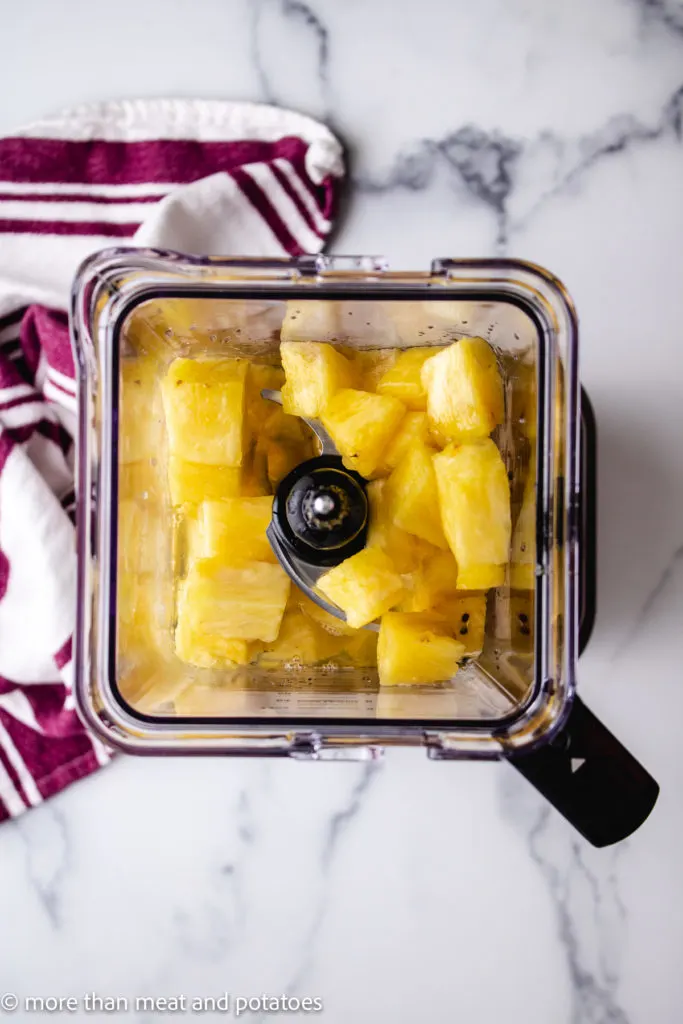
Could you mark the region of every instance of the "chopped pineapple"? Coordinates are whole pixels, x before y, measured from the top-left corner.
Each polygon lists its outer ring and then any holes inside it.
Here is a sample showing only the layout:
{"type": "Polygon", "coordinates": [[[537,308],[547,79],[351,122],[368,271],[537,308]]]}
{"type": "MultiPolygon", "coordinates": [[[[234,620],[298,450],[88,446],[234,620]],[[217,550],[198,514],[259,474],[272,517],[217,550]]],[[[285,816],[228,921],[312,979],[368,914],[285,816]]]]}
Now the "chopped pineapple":
{"type": "Polygon", "coordinates": [[[176,655],[181,661],[199,667],[208,668],[221,666],[226,667],[249,664],[254,656],[252,643],[242,639],[230,639],[214,633],[208,633],[200,629],[187,614],[182,613],[179,607],[175,636],[176,655]]]}
{"type": "Polygon", "coordinates": [[[513,589],[522,590],[535,590],[536,536],[536,490],[534,477],[530,476],[525,489],[521,509],[513,532],[510,561],[510,585],[513,589]]]}
{"type": "Polygon", "coordinates": [[[245,401],[245,415],[248,426],[252,434],[256,435],[262,430],[265,419],[270,416],[275,407],[272,401],[261,396],[261,390],[266,389],[276,391],[281,390],[285,379],[284,371],[279,367],[253,363],[248,368],[246,380],[245,401]]]}
{"type": "Polygon", "coordinates": [[[280,566],[262,562],[251,562],[239,567],[229,567],[218,559],[207,559],[194,562],[185,581],[179,586],[179,600],[193,630],[218,640],[259,640],[271,644],[277,637],[290,589],[290,579],[280,566]]]}
{"type": "Polygon", "coordinates": [[[484,589],[502,584],[509,554],[511,528],[509,483],[501,455],[493,441],[487,439],[461,446],[451,445],[433,457],[441,515],[446,536],[458,566],[458,589],[484,589]]]}
{"type": "Polygon", "coordinates": [[[443,616],[456,639],[465,644],[465,653],[469,656],[474,656],[481,653],[484,640],[486,616],[486,598],[484,594],[476,593],[460,594],[456,597],[448,597],[442,600],[438,607],[439,614],[443,616]]]}
{"type": "Polygon", "coordinates": [[[175,359],[162,383],[162,390],[170,454],[190,462],[221,466],[240,466],[243,461],[243,423],[245,380],[248,364],[245,360],[212,358],[208,359],[175,359]]]}
{"type": "Polygon", "coordinates": [[[384,451],[378,473],[382,475],[391,473],[397,466],[414,442],[420,442],[427,444],[429,436],[427,415],[423,412],[407,412],[396,433],[384,451]]]}
{"type": "Polygon", "coordinates": [[[319,578],[317,586],[323,595],[345,612],[347,624],[355,628],[359,628],[375,620],[400,600],[403,592],[401,577],[395,570],[388,556],[378,548],[367,548],[329,570],[319,578]]]}
{"type": "Polygon", "coordinates": [[[458,568],[451,550],[435,552],[433,556],[424,564],[423,571],[424,584],[429,594],[430,607],[435,608],[440,600],[445,596],[455,594],[457,583],[458,568]]]}
{"type": "Polygon", "coordinates": [[[389,612],[382,617],[378,645],[378,664],[380,686],[391,686],[412,684],[427,685],[450,680],[458,670],[458,663],[465,653],[465,645],[448,635],[442,622],[438,617],[420,614],[408,614],[396,612],[389,612]]]}
{"type": "Polygon", "coordinates": [[[505,581],[505,566],[492,564],[475,564],[470,566],[460,566],[458,572],[458,590],[485,590],[502,586],[505,581]]]}
{"type": "Polygon", "coordinates": [[[133,500],[140,500],[152,502],[161,502],[165,487],[164,474],[155,458],[141,461],[120,464],[118,476],[118,501],[133,500]]]}
{"type": "Polygon", "coordinates": [[[157,364],[151,359],[136,358],[121,360],[120,375],[121,379],[118,441],[120,462],[125,464],[145,461],[149,464],[150,460],[158,457],[163,435],[163,415],[158,384],[157,364]]]}
{"type": "Polygon", "coordinates": [[[395,364],[398,354],[395,348],[383,348],[379,349],[345,349],[344,353],[350,359],[355,371],[355,385],[358,389],[373,393],[377,391],[377,385],[387,371],[395,364]]]}
{"type": "Polygon", "coordinates": [[[367,492],[369,504],[369,526],[366,544],[367,548],[379,548],[387,554],[398,574],[413,573],[431,553],[436,549],[420,538],[405,531],[395,524],[392,511],[386,499],[386,480],[375,480],[368,485],[367,492]]]}
{"type": "Polygon", "coordinates": [[[395,523],[404,530],[417,536],[440,548],[446,549],[448,546],[440,518],[436,481],[432,459],[433,451],[424,444],[414,443],[389,478],[386,489],[386,496],[389,514],[395,523]]]}
{"type": "Polygon", "coordinates": [[[242,497],[260,497],[273,494],[268,475],[268,453],[265,446],[255,445],[246,455],[243,463],[240,488],[242,497]]]}
{"type": "Polygon", "coordinates": [[[494,352],[485,340],[478,338],[463,338],[426,362],[422,370],[422,380],[428,396],[427,409],[431,425],[437,436],[444,441],[467,442],[488,436],[503,419],[503,387],[494,352]]]}
{"type": "Polygon", "coordinates": [[[345,389],[338,392],[326,406],[322,416],[322,423],[332,438],[347,468],[355,470],[367,478],[371,477],[381,463],[385,449],[396,432],[405,414],[405,407],[397,399],[386,396],[376,395],[352,389],[345,389]]]}
{"type": "Polygon", "coordinates": [[[117,541],[119,571],[144,574],[155,572],[168,556],[165,547],[165,537],[158,508],[148,503],[128,500],[119,502],[117,541]]]}
{"type": "Polygon", "coordinates": [[[185,504],[196,504],[204,500],[213,500],[230,497],[239,496],[241,489],[241,467],[213,465],[189,462],[171,455],[168,460],[168,480],[172,504],[177,506],[185,504]]]}
{"type": "Polygon", "coordinates": [[[276,562],[277,560],[266,535],[266,530],[270,523],[272,512],[272,498],[268,496],[228,498],[222,501],[205,501],[199,506],[198,515],[201,553],[203,558],[216,558],[228,565],[241,565],[247,562],[276,562]]]}
{"type": "Polygon", "coordinates": [[[292,590],[292,601],[301,612],[328,632],[334,635],[342,635],[357,636],[359,631],[349,625],[343,620],[332,614],[313,601],[295,586],[292,590]]]}
{"type": "Polygon", "coordinates": [[[353,368],[350,363],[333,345],[317,342],[283,342],[280,347],[281,359],[286,375],[286,383],[281,387],[284,412],[307,418],[319,418],[332,397],[341,389],[349,387],[353,381],[353,368]]]}
{"type": "Polygon", "coordinates": [[[117,580],[117,635],[119,658],[123,652],[127,658],[133,650],[142,653],[146,657],[155,652],[170,650],[171,604],[171,589],[170,580],[151,574],[140,575],[132,572],[119,572],[117,580]]]}
{"type": "Polygon", "coordinates": [[[406,350],[399,354],[394,365],[383,375],[377,386],[377,393],[391,395],[400,400],[411,410],[422,411],[427,408],[427,395],[421,376],[422,370],[428,360],[442,350],[438,348],[423,348],[419,347],[406,350]]]}
{"type": "Polygon", "coordinates": [[[378,631],[361,629],[355,631],[355,635],[345,638],[342,653],[346,655],[354,666],[360,668],[375,667],[377,663],[378,631]]]}
{"type": "Polygon", "coordinates": [[[328,660],[338,654],[344,642],[341,638],[328,632],[298,609],[293,608],[286,611],[277,638],[273,644],[267,646],[258,660],[265,664],[293,663],[305,666],[328,660]]]}

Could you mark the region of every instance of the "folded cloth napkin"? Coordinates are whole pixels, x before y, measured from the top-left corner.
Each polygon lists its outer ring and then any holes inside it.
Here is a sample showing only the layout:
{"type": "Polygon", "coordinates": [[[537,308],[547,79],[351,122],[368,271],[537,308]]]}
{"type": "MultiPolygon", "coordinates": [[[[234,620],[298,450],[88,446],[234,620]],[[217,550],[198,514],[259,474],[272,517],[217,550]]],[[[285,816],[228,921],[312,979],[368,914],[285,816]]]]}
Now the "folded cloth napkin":
{"type": "Polygon", "coordinates": [[[79,108],[41,122],[0,141],[0,821],[23,812],[109,760],[103,745],[84,730],[73,707],[71,649],[75,610],[75,573],[73,453],[76,393],[66,311],[71,282],[80,263],[89,253],[116,244],[148,245],[212,255],[286,256],[320,251],[331,228],[343,169],[341,146],[325,127],[304,116],[269,106],[228,102],[162,100],[119,102],[79,108]]]}

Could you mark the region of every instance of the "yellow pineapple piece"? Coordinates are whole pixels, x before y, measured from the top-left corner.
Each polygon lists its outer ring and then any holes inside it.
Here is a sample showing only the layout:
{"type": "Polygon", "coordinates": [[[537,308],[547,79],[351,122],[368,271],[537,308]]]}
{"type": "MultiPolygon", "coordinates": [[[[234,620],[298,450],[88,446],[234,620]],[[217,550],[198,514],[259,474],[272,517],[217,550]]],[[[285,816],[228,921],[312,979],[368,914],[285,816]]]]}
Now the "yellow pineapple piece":
{"type": "Polygon", "coordinates": [[[199,506],[198,515],[201,554],[205,558],[217,558],[228,565],[241,565],[247,562],[277,562],[265,532],[270,523],[272,512],[272,498],[268,496],[228,498],[222,501],[205,501],[199,506]]]}
{"type": "Polygon", "coordinates": [[[362,668],[377,667],[378,631],[361,629],[356,631],[354,636],[346,638],[342,652],[355,667],[362,668]]]}
{"type": "Polygon", "coordinates": [[[240,488],[241,495],[245,497],[260,497],[273,494],[268,475],[268,454],[265,446],[255,445],[245,456],[242,468],[240,488]]]}
{"type": "Polygon", "coordinates": [[[240,466],[243,461],[244,408],[245,380],[248,364],[245,360],[212,358],[208,359],[177,359],[172,362],[162,384],[162,391],[170,454],[186,461],[218,466],[240,466]]]}
{"type": "Polygon", "coordinates": [[[442,522],[447,539],[458,566],[458,588],[483,590],[502,584],[509,555],[511,527],[509,484],[505,467],[500,453],[491,439],[458,446],[453,444],[433,457],[442,522]]]}
{"type": "Polygon", "coordinates": [[[170,577],[123,571],[117,577],[117,644],[119,657],[129,658],[133,653],[141,654],[147,660],[155,654],[170,651],[172,588],[170,577]]]}
{"type": "Polygon", "coordinates": [[[251,363],[248,368],[246,380],[245,401],[245,415],[248,427],[254,436],[262,431],[264,422],[272,413],[277,408],[272,401],[261,396],[262,388],[277,391],[281,390],[285,380],[285,374],[282,368],[270,365],[251,363]]]}
{"type": "Polygon", "coordinates": [[[406,454],[415,441],[427,445],[429,438],[429,431],[426,413],[422,412],[407,412],[396,433],[384,451],[382,463],[377,472],[382,475],[391,473],[406,454]]]}
{"type": "Polygon", "coordinates": [[[522,504],[512,537],[510,561],[510,586],[517,590],[535,590],[536,542],[536,497],[535,478],[531,476],[525,488],[522,504]]]}
{"type": "Polygon", "coordinates": [[[185,663],[204,668],[221,667],[230,667],[249,664],[254,658],[253,649],[255,645],[245,640],[227,638],[200,630],[187,614],[182,614],[179,608],[175,637],[175,648],[177,657],[185,663]]]}
{"type": "Polygon", "coordinates": [[[359,630],[349,626],[344,620],[333,615],[313,601],[297,587],[292,587],[292,603],[306,616],[323,628],[330,634],[339,636],[343,635],[358,636],[359,630]]]}
{"type": "Polygon", "coordinates": [[[396,348],[366,349],[347,349],[343,351],[352,363],[355,373],[355,386],[360,390],[375,393],[379,382],[387,371],[395,364],[398,354],[396,348]]]}
{"type": "Polygon", "coordinates": [[[422,370],[422,381],[428,396],[427,409],[431,425],[437,436],[444,441],[468,442],[488,436],[495,427],[502,422],[504,411],[502,382],[494,352],[485,340],[480,338],[462,338],[426,362],[422,370]]]}
{"type": "Polygon", "coordinates": [[[277,639],[260,654],[259,661],[264,664],[296,663],[304,666],[311,665],[328,660],[338,654],[343,644],[341,638],[328,632],[297,608],[290,608],[285,612],[277,639]]]}
{"type": "Polygon", "coordinates": [[[486,590],[502,586],[505,581],[505,573],[506,567],[502,565],[484,564],[475,564],[467,567],[459,567],[458,576],[458,590],[486,590]]]}
{"type": "Polygon", "coordinates": [[[145,502],[127,500],[119,502],[117,541],[119,571],[142,574],[155,572],[164,561],[168,562],[169,554],[166,545],[166,537],[158,507],[145,502]]]}
{"type": "Polygon", "coordinates": [[[369,526],[366,547],[382,549],[389,557],[398,574],[410,573],[417,569],[436,549],[421,538],[407,532],[395,524],[392,511],[386,496],[387,481],[380,479],[371,482],[367,488],[369,507],[369,526]]]}
{"type": "Polygon", "coordinates": [[[241,467],[213,465],[186,461],[172,455],[168,458],[168,480],[172,504],[177,506],[189,503],[197,504],[205,500],[215,500],[239,495],[241,491],[241,467]]]}
{"type": "Polygon", "coordinates": [[[158,458],[163,436],[163,416],[159,386],[157,365],[151,358],[121,359],[120,371],[119,422],[118,445],[119,461],[124,464],[143,462],[150,464],[150,460],[158,458]]]}
{"type": "Polygon", "coordinates": [[[429,595],[430,607],[435,608],[440,600],[445,596],[456,594],[458,569],[457,564],[450,550],[436,552],[430,559],[425,562],[422,570],[424,583],[429,595]]]}
{"type": "Polygon", "coordinates": [[[279,565],[263,562],[251,562],[239,567],[226,566],[220,559],[203,559],[192,563],[186,579],[179,584],[179,606],[183,608],[192,629],[216,640],[259,640],[271,644],[277,637],[290,589],[289,577],[279,565]]]}
{"type": "Polygon", "coordinates": [[[478,593],[469,593],[465,594],[461,592],[458,596],[444,597],[434,609],[444,617],[455,638],[465,645],[465,653],[469,656],[475,656],[481,653],[484,641],[486,617],[486,598],[484,594],[478,593]]]}
{"type": "Polygon", "coordinates": [[[281,390],[284,412],[307,418],[319,418],[333,396],[340,390],[352,385],[354,373],[352,365],[334,346],[320,342],[283,342],[280,347],[281,358],[287,379],[281,390]]]}
{"type": "Polygon", "coordinates": [[[345,389],[337,392],[326,406],[321,418],[324,426],[332,438],[347,468],[355,470],[365,477],[370,479],[381,463],[385,449],[398,429],[405,414],[405,407],[397,399],[387,396],[376,395],[353,389],[345,389]]]}
{"type": "Polygon", "coordinates": [[[319,578],[317,586],[321,593],[345,612],[347,624],[355,628],[359,628],[375,620],[401,599],[403,588],[401,579],[388,556],[378,548],[367,548],[329,570],[319,578]]]}
{"type": "Polygon", "coordinates": [[[441,620],[436,616],[389,612],[382,617],[378,644],[378,658],[379,680],[381,686],[412,685],[427,685],[451,680],[458,670],[458,663],[465,653],[465,645],[449,636],[441,620]]]}
{"type": "Polygon", "coordinates": [[[418,411],[424,411],[427,407],[427,394],[423,383],[421,374],[426,362],[439,352],[440,348],[426,348],[419,347],[405,350],[399,354],[394,364],[382,377],[377,386],[377,393],[390,395],[402,401],[407,408],[418,411]]]}
{"type": "Polygon", "coordinates": [[[436,482],[432,458],[433,450],[420,443],[414,443],[387,481],[386,498],[390,515],[396,525],[440,548],[446,549],[448,546],[441,521],[436,482]]]}

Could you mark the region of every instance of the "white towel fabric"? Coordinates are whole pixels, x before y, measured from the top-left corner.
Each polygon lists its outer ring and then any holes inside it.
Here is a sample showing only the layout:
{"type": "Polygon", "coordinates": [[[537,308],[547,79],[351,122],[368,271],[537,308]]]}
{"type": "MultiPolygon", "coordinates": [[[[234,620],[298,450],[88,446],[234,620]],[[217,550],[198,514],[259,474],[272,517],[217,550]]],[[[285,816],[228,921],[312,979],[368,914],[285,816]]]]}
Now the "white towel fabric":
{"type": "Polygon", "coordinates": [[[75,610],[73,452],[76,394],[66,314],[71,281],[83,258],[113,244],[136,244],[211,255],[284,256],[320,251],[332,226],[343,168],[342,147],[326,127],[302,115],[263,105],[214,101],[117,101],[79,108],[35,124],[0,142],[0,821],[38,803],[109,759],[100,743],[85,733],[73,710],[71,694],[71,642],[75,610]]]}

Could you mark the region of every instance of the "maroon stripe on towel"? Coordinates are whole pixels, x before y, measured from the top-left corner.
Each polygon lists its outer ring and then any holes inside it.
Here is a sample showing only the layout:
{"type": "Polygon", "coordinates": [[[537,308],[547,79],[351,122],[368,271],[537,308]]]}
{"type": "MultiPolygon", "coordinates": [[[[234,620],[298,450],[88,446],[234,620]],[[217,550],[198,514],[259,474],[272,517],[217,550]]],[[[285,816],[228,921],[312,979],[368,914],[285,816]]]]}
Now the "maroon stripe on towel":
{"type": "Polygon", "coordinates": [[[298,137],[287,137],[273,142],[242,140],[226,142],[200,142],[196,140],[153,140],[133,142],[94,140],[81,141],[24,137],[0,138],[0,181],[44,183],[114,184],[187,183],[220,171],[226,171],[244,164],[263,161],[270,162],[280,156],[302,165],[309,145],[298,137]]]}
{"type": "Polygon", "coordinates": [[[249,174],[240,168],[230,171],[231,176],[246,198],[266,222],[282,247],[292,255],[301,255],[304,251],[298,242],[291,233],[271,203],[267,195],[249,174]]]}

